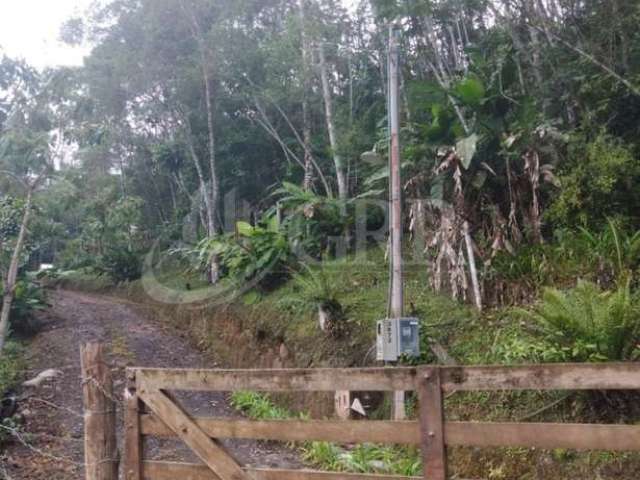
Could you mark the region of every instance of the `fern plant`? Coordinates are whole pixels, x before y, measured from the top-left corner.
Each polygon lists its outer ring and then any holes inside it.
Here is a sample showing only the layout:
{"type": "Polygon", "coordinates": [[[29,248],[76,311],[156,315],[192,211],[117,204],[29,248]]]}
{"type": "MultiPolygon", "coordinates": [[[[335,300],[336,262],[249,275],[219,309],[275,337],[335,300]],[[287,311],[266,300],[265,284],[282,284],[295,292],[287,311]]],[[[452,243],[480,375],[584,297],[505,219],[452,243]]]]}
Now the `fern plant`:
{"type": "Polygon", "coordinates": [[[522,312],[535,322],[542,330],[549,345],[548,358],[558,361],[572,361],[585,362],[635,360],[640,350],[638,349],[640,338],[640,322],[638,318],[639,308],[631,293],[629,281],[623,284],[613,291],[603,291],[595,284],[580,280],[575,288],[566,292],[557,289],[549,288],[544,290],[542,301],[533,312],[522,312]]]}

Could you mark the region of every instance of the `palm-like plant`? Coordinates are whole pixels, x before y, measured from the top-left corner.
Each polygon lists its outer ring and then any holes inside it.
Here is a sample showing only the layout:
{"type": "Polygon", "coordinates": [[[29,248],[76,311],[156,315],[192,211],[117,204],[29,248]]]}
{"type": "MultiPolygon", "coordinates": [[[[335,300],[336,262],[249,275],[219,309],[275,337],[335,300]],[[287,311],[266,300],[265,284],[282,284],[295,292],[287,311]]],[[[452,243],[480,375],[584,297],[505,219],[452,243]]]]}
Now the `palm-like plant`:
{"type": "Polygon", "coordinates": [[[293,276],[293,283],[299,297],[304,303],[312,305],[318,309],[318,321],[321,330],[333,336],[338,336],[342,334],[344,329],[344,310],[338,298],[339,288],[322,269],[312,269],[303,264],[304,272],[298,273],[293,276]]]}

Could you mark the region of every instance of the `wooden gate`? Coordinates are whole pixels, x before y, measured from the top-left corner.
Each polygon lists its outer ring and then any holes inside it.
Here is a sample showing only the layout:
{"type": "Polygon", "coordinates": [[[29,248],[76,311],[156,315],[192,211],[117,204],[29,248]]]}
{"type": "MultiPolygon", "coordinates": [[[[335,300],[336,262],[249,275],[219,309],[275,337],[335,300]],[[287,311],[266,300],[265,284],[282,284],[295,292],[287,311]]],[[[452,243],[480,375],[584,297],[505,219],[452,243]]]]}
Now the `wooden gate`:
{"type": "Polygon", "coordinates": [[[125,420],[125,480],[407,480],[413,477],[334,473],[303,470],[243,469],[222,447],[217,439],[236,438],[283,441],[289,442],[324,441],[346,443],[413,444],[422,448],[425,480],[443,480],[447,478],[446,446],[564,448],[568,449],[634,451],[640,450],[640,426],[623,425],[532,423],[449,422],[445,420],[443,394],[458,391],[523,390],[623,390],[640,389],[640,364],[554,364],[510,367],[498,366],[289,370],[187,370],[135,368],[128,371],[131,387],[127,389],[125,420]],[[355,391],[416,391],[419,399],[418,421],[345,421],[291,420],[261,421],[192,417],[171,396],[171,391],[228,391],[294,392],[350,390],[355,391]],[[143,440],[145,436],[178,437],[203,461],[201,465],[143,460],[143,440]]]}

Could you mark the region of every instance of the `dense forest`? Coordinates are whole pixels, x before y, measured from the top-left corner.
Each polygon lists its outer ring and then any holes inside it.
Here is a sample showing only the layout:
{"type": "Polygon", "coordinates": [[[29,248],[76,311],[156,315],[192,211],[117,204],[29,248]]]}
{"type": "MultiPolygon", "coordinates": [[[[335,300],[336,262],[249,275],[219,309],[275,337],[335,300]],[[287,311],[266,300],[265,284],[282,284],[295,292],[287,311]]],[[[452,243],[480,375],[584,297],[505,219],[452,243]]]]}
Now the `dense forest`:
{"type": "MultiPolygon", "coordinates": [[[[68,20],[59,34],[66,44],[92,46],[83,66],[36,70],[20,59],[0,58],[0,268],[4,286],[0,349],[9,330],[26,330],[33,311],[44,307],[43,280],[98,277],[115,286],[140,281],[147,295],[159,303],[251,304],[281,312],[318,316],[322,335],[366,353],[373,333],[373,320],[385,317],[388,271],[389,38],[399,42],[399,96],[406,311],[423,322],[423,363],[454,356],[459,362],[578,361],[637,360],[640,337],[638,274],[640,251],[640,6],[635,0],[223,0],[96,0],[85,14],[68,20]],[[42,264],[54,267],[35,275],[42,264]],[[352,333],[358,345],[343,339],[352,333]]],[[[277,340],[296,334],[279,324],[277,340]]]]}

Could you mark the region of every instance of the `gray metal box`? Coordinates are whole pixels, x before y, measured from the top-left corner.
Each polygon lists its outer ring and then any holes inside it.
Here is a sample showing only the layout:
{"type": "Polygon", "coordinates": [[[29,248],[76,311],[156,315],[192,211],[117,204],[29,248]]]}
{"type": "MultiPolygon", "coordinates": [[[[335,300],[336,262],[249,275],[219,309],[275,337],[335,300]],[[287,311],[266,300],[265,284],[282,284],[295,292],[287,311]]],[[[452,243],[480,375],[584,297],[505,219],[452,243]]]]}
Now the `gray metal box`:
{"type": "Polygon", "coordinates": [[[402,318],[381,320],[377,322],[377,361],[396,361],[402,355],[416,357],[420,355],[419,338],[419,322],[418,318],[404,317],[402,318]]]}

